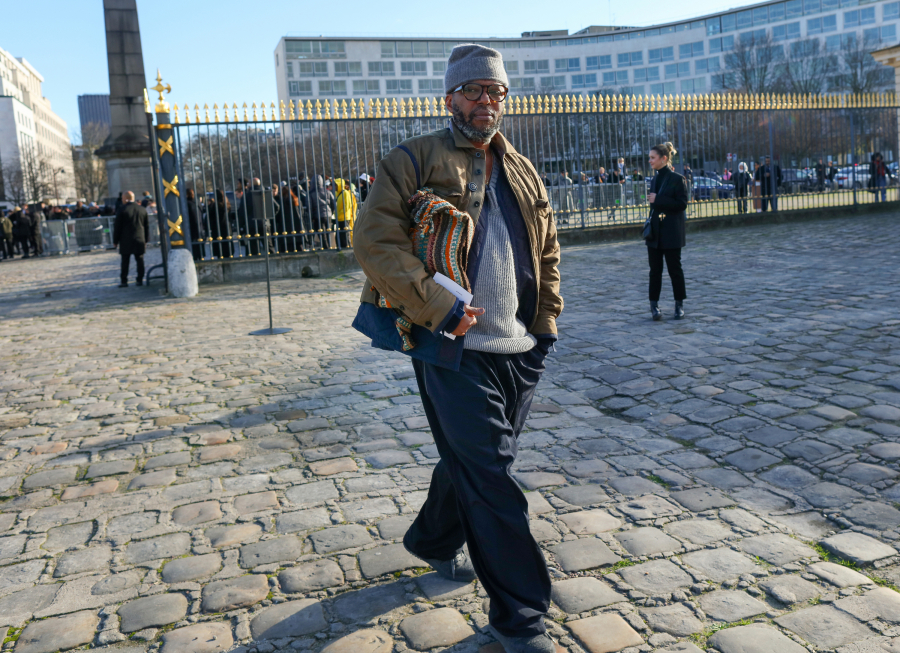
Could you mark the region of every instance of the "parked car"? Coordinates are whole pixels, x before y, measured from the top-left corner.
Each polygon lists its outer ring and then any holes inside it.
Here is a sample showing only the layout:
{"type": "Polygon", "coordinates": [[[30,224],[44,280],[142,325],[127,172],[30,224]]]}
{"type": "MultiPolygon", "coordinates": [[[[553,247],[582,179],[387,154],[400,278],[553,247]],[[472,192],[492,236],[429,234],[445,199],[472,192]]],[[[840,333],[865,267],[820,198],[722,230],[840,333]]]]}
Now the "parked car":
{"type": "Polygon", "coordinates": [[[782,182],[778,189],[779,194],[789,194],[793,192],[808,192],[814,189],[816,185],[815,176],[808,171],[799,169],[786,168],[782,170],[782,182]]]}
{"type": "Polygon", "coordinates": [[[847,189],[853,188],[860,189],[866,188],[870,177],[869,172],[868,165],[857,164],[839,169],[835,178],[838,188],[847,189]]]}
{"type": "Polygon", "coordinates": [[[712,178],[704,177],[695,177],[694,180],[692,194],[694,200],[706,200],[713,199],[714,193],[717,197],[714,199],[728,199],[734,197],[734,184],[724,183],[712,178]]]}

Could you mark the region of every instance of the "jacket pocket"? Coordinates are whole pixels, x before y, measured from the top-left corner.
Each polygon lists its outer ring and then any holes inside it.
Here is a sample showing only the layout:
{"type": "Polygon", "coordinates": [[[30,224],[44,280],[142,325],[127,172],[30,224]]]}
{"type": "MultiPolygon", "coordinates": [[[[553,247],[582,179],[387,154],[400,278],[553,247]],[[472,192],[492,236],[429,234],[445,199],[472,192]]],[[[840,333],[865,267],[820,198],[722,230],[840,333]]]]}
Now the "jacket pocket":
{"type": "Polygon", "coordinates": [[[430,187],[434,193],[434,194],[453,205],[455,208],[459,209],[463,196],[462,190],[432,185],[430,187]]]}

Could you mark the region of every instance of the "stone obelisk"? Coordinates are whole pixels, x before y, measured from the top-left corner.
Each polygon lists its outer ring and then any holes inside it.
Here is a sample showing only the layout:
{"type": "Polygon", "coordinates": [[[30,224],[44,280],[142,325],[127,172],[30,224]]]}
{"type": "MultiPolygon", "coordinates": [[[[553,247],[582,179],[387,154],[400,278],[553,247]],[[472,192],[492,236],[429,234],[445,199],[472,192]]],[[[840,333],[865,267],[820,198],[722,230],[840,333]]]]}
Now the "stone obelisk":
{"type": "Polygon", "coordinates": [[[145,189],[155,196],[151,165],[151,155],[144,101],[145,78],[136,0],[103,0],[109,75],[111,124],[110,135],[96,153],[107,162],[109,194],[114,198],[122,191],[132,190],[138,198],[145,189]]]}

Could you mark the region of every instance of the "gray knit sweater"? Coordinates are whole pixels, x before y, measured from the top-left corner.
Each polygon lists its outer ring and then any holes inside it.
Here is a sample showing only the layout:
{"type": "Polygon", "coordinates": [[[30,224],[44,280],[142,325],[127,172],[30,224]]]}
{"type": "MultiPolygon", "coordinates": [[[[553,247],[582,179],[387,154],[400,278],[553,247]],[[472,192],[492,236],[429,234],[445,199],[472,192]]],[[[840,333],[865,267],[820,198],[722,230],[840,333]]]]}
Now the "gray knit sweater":
{"type": "Polygon", "coordinates": [[[500,158],[495,156],[490,182],[486,190],[484,204],[479,220],[485,220],[485,231],[477,277],[473,289],[473,306],[485,308],[485,314],[477,318],[477,324],[467,331],[464,343],[465,349],[494,353],[508,354],[521,353],[531,350],[536,345],[536,339],[528,333],[527,328],[517,317],[518,302],[514,255],[508,229],[495,194],[501,163],[500,158]]]}

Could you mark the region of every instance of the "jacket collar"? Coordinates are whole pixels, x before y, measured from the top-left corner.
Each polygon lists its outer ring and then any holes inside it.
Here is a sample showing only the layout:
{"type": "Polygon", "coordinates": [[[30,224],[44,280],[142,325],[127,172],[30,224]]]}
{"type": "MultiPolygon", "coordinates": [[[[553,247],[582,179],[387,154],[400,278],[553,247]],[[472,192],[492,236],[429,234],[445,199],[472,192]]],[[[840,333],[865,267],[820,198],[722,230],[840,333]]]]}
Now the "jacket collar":
{"type": "MultiPolygon", "coordinates": [[[[505,138],[501,132],[497,132],[491,141],[491,147],[502,157],[510,153],[516,153],[516,151],[509,141],[505,138]]],[[[454,145],[460,149],[477,149],[454,125],[451,119],[448,128],[452,137],[454,145]]]]}

